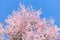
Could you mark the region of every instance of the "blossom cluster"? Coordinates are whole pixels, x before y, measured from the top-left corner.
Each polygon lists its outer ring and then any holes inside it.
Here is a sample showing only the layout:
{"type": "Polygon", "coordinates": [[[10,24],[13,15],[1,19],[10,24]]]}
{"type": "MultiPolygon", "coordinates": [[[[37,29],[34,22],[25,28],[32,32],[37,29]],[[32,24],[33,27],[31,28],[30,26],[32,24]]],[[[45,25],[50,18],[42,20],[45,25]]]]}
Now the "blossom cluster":
{"type": "MultiPolygon", "coordinates": [[[[21,6],[20,4],[20,9],[16,11],[15,9],[12,13],[13,14],[8,16],[8,19],[5,20],[6,24],[7,23],[5,31],[5,34],[7,34],[9,38],[9,40],[60,40],[58,30],[59,32],[60,28],[56,27],[58,26],[54,24],[54,19],[52,17],[49,21],[45,18],[40,19],[42,18],[40,18],[41,12],[42,14],[41,10],[34,11],[34,8],[33,10],[32,6],[27,7],[27,8],[22,4],[21,6]]],[[[2,33],[2,32],[1,31],[1,33],[2,33]]]]}
{"type": "Polygon", "coordinates": [[[5,39],[3,37],[3,33],[4,35],[5,31],[3,27],[2,23],[0,23],[0,40],[1,40],[5,39]]]}

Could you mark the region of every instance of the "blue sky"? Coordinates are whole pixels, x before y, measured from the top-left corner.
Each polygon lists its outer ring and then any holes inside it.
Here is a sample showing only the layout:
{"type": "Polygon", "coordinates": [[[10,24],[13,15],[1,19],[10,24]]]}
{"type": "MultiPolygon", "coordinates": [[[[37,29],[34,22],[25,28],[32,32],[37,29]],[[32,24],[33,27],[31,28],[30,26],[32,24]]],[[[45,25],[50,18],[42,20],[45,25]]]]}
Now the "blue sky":
{"type": "Polygon", "coordinates": [[[27,6],[29,5],[32,5],[35,10],[38,10],[40,7],[42,9],[42,13],[41,17],[47,17],[45,18],[49,19],[49,17],[53,17],[55,20],[55,24],[57,24],[60,28],[60,0],[0,0],[0,22],[4,22],[2,23],[5,24],[4,19],[6,19],[8,15],[10,15],[15,8],[17,10],[19,6],[20,1],[21,3],[25,3],[23,4],[27,6]]]}

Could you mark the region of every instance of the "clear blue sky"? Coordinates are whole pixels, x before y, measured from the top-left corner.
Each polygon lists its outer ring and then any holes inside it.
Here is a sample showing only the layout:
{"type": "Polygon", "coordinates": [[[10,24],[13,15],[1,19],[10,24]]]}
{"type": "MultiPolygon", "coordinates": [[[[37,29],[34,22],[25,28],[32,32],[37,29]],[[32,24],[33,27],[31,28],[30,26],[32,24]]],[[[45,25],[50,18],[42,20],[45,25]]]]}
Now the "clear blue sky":
{"type": "Polygon", "coordinates": [[[43,13],[41,16],[41,17],[45,17],[49,19],[49,17],[53,17],[55,19],[55,23],[59,26],[60,26],[60,0],[0,0],[0,21],[4,23],[5,25],[4,20],[5,19],[6,19],[9,14],[11,14],[14,9],[18,9],[19,5],[20,2],[25,4],[26,6],[31,5],[32,5],[34,9],[39,10],[37,9],[41,8],[43,13]]]}

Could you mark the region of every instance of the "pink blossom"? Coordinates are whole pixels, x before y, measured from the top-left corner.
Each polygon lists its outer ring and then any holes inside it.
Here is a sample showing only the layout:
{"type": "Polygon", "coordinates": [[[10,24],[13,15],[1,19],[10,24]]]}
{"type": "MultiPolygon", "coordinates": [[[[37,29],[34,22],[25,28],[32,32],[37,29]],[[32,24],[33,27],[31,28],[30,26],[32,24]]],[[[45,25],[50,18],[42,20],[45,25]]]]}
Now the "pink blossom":
{"type": "Polygon", "coordinates": [[[0,25],[0,40],[1,40],[5,39],[3,37],[4,32],[5,34],[5,29],[4,31],[3,26],[1,22],[0,25]]]}
{"type": "Polygon", "coordinates": [[[41,10],[35,11],[34,10],[32,7],[28,8],[27,7],[26,9],[24,5],[20,5],[20,10],[14,11],[11,13],[13,14],[7,17],[9,18],[4,21],[8,24],[6,27],[6,33],[8,36],[10,40],[60,40],[59,36],[58,38],[59,34],[58,32],[60,29],[60,28],[59,28],[55,25],[53,20],[51,19],[47,24],[48,19],[47,21],[46,18],[41,19],[39,15],[41,15],[41,10]]]}

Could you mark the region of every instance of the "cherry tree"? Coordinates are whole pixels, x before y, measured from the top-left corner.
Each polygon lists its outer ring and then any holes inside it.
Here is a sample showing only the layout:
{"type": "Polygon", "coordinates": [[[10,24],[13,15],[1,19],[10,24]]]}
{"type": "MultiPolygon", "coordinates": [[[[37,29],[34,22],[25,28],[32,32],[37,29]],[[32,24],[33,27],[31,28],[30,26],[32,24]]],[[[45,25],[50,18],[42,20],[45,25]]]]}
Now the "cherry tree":
{"type": "Polygon", "coordinates": [[[5,31],[6,29],[6,34],[8,35],[9,39],[10,40],[60,40],[58,30],[59,32],[60,28],[59,29],[55,23],[54,25],[54,19],[53,18],[49,20],[45,19],[47,18],[42,18],[41,20],[40,15],[42,14],[41,9],[36,11],[34,10],[32,6],[26,7],[22,4],[21,6],[20,4],[20,9],[19,10],[15,10],[11,13],[13,14],[8,16],[8,19],[5,20],[6,24],[7,23],[6,27],[5,31]]]}

